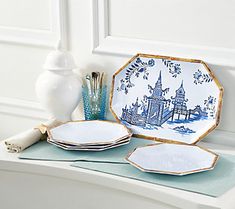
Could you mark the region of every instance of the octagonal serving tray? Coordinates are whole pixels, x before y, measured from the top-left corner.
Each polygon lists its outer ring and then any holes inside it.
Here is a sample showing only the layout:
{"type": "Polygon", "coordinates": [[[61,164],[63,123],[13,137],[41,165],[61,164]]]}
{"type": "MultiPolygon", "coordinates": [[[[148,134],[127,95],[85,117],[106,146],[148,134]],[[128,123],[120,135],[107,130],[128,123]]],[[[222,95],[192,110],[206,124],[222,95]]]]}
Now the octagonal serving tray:
{"type": "Polygon", "coordinates": [[[110,109],[116,119],[124,124],[133,131],[134,136],[143,138],[152,139],[164,142],[176,142],[190,144],[195,144],[203,138],[218,125],[221,111],[222,101],[223,89],[216,77],[205,63],[200,60],[186,59],[145,54],[138,54],[131,59],[120,69],[113,75],[112,86],[110,96],[110,109]]]}
{"type": "Polygon", "coordinates": [[[163,143],[154,144],[136,148],[135,150],[126,157],[126,161],[137,168],[144,172],[157,173],[164,174],[177,175],[181,176],[200,172],[210,170],[214,168],[219,157],[217,154],[210,151],[204,148],[194,145],[173,144],[163,143]]]}

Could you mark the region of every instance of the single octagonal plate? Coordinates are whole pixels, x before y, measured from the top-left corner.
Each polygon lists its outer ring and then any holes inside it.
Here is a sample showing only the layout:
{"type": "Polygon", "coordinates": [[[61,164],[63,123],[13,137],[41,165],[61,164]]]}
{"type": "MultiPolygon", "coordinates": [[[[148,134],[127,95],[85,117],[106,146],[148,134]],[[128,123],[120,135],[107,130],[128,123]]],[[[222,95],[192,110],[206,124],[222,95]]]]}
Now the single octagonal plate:
{"type": "Polygon", "coordinates": [[[110,100],[110,107],[111,111],[117,120],[120,121],[133,131],[134,136],[162,141],[174,141],[182,143],[193,144],[197,143],[218,125],[221,110],[223,89],[214,75],[208,67],[203,61],[197,60],[168,57],[143,54],[137,54],[125,65],[113,75],[113,79],[110,100]]]}
{"type": "Polygon", "coordinates": [[[142,147],[137,148],[125,158],[132,165],[136,167],[142,171],[147,172],[166,174],[177,175],[185,175],[204,171],[213,169],[218,159],[218,155],[210,151],[195,145],[170,144],[169,144],[165,143],[149,145],[142,147]]]}
{"type": "Polygon", "coordinates": [[[125,126],[121,124],[116,122],[96,120],[90,120],[88,121],[74,121],[68,122],[52,128],[48,130],[48,134],[49,138],[55,142],[63,143],[73,145],[83,146],[90,145],[105,145],[117,143],[123,140],[123,139],[130,138],[132,134],[129,129],[125,126]]]}

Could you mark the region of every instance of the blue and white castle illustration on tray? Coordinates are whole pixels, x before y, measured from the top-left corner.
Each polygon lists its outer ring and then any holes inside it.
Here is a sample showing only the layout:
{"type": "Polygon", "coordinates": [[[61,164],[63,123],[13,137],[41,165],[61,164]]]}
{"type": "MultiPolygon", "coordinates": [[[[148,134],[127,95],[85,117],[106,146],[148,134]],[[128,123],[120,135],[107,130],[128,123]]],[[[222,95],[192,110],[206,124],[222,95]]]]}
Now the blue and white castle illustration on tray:
{"type": "MultiPolygon", "coordinates": [[[[199,105],[196,104],[194,109],[188,109],[187,105],[188,99],[185,98],[186,92],[184,88],[183,80],[179,88],[175,92],[175,96],[170,99],[166,99],[165,96],[168,92],[170,88],[162,89],[162,80],[161,71],[160,71],[158,79],[154,87],[148,85],[150,96],[145,95],[140,102],[138,96],[136,100],[131,106],[122,108],[121,121],[130,125],[133,125],[145,128],[148,127],[159,127],[166,123],[189,123],[195,120],[206,119],[208,116],[207,108],[203,108],[199,105]]],[[[194,131],[190,129],[183,126],[178,126],[173,129],[180,133],[188,134],[195,133],[194,131]]],[[[207,99],[204,103],[206,104],[207,99]]]]}

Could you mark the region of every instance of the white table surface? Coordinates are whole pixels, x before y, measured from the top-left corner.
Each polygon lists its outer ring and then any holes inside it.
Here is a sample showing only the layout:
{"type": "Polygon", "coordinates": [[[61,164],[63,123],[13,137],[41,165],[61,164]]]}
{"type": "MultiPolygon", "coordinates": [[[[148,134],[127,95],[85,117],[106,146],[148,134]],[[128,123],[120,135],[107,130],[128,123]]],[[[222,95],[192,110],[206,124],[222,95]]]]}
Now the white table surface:
{"type": "MultiPolygon", "coordinates": [[[[72,162],[56,162],[50,161],[22,160],[18,159],[18,154],[8,153],[5,148],[5,146],[1,141],[0,146],[0,208],[5,209],[16,208],[20,208],[24,209],[29,208],[64,208],[65,206],[68,208],[99,208],[103,209],[112,207],[112,208],[128,208],[132,207],[136,209],[139,208],[165,208],[174,209],[178,208],[187,209],[210,209],[218,208],[225,209],[235,209],[235,187],[223,195],[218,198],[211,197],[181,190],[171,188],[130,179],[69,166],[72,162]],[[62,190],[56,189],[63,185],[62,190]]],[[[201,142],[200,145],[211,149],[218,152],[230,154],[235,154],[235,148],[221,145],[201,142]]]]}

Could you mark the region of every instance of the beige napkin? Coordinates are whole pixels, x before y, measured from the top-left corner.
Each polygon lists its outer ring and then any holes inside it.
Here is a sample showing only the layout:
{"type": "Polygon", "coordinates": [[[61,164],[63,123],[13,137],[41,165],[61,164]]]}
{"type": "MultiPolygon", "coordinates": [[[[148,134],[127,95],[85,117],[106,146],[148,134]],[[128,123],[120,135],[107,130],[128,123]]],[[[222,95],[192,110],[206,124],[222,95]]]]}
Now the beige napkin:
{"type": "Polygon", "coordinates": [[[45,122],[46,123],[41,124],[35,128],[30,129],[26,131],[11,137],[10,137],[4,141],[8,151],[13,153],[22,151],[25,149],[38,141],[43,138],[43,134],[45,134],[47,129],[60,124],[60,122],[54,119],[50,120],[45,122]]]}

